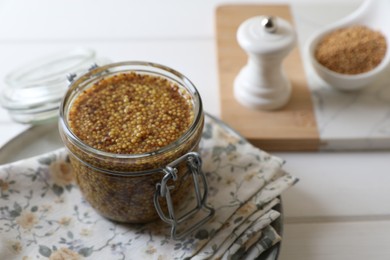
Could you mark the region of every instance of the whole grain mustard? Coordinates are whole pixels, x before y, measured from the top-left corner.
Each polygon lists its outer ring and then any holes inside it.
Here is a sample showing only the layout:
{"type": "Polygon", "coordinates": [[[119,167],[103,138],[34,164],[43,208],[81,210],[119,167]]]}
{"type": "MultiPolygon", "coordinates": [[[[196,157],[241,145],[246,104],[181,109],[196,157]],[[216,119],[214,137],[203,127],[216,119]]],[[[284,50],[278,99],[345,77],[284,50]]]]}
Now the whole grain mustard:
{"type": "Polygon", "coordinates": [[[73,82],[65,96],[60,108],[60,120],[59,129],[61,137],[68,151],[74,177],[86,201],[102,216],[115,221],[129,223],[145,223],[158,219],[159,215],[156,209],[156,200],[164,213],[168,207],[175,207],[189,194],[194,194],[193,173],[197,174],[186,160],[177,160],[185,157],[188,153],[197,152],[202,135],[204,116],[200,95],[193,84],[181,74],[165,66],[151,63],[130,61],[110,64],[95,70],[73,82]],[[166,184],[169,188],[171,202],[161,195],[160,190],[163,178],[167,180],[166,184]],[[174,176],[167,172],[167,169],[174,171],[174,176]]]}
{"type": "Polygon", "coordinates": [[[186,131],[193,120],[193,115],[191,103],[188,97],[181,93],[177,85],[163,78],[130,72],[103,78],[79,95],[72,105],[69,114],[69,123],[71,129],[77,137],[90,146],[101,151],[120,154],[140,154],[155,151],[175,141],[186,131]]]}

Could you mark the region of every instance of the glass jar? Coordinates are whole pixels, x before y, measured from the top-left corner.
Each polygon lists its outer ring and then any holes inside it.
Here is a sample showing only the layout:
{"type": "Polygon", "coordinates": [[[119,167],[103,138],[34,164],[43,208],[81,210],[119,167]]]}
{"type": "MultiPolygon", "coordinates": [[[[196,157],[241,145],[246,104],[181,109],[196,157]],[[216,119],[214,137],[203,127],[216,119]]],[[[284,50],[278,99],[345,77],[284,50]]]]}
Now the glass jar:
{"type": "Polygon", "coordinates": [[[145,223],[155,220],[159,217],[164,221],[172,225],[172,236],[177,238],[195,229],[209,219],[214,211],[206,205],[207,193],[207,181],[201,170],[201,158],[197,152],[202,134],[204,119],[201,99],[195,86],[184,76],[178,72],[162,65],[144,62],[120,62],[98,67],[75,79],[75,74],[69,77],[71,84],[62,101],[60,108],[59,128],[61,137],[69,153],[76,181],[85,198],[95,210],[105,217],[119,222],[134,223],[145,223]],[[193,117],[188,129],[175,141],[157,150],[140,154],[119,154],[96,149],[87,144],[74,134],[69,122],[69,112],[78,96],[99,80],[130,72],[165,79],[177,86],[180,94],[186,96],[191,104],[193,117]],[[180,217],[176,217],[174,209],[181,199],[182,203],[191,188],[195,192],[196,206],[180,217]],[[180,235],[177,234],[177,225],[200,210],[206,211],[208,215],[180,235]]]}

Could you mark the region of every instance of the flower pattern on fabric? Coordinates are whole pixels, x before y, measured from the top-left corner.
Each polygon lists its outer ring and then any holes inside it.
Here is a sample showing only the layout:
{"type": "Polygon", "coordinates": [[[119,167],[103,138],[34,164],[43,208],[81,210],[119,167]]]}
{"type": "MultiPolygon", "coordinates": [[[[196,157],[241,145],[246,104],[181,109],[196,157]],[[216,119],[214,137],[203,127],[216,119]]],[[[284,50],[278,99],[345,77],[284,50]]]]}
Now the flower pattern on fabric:
{"type": "MultiPolygon", "coordinates": [[[[72,171],[66,151],[61,149],[51,153],[7,165],[0,166],[0,259],[130,259],[182,259],[189,258],[200,259],[213,258],[213,253],[225,257],[239,253],[243,255],[247,254],[256,255],[281,239],[270,227],[270,223],[278,217],[279,213],[272,211],[272,207],[278,203],[277,197],[286,189],[298,181],[294,177],[282,171],[283,160],[254,147],[233,131],[210,117],[206,117],[200,152],[203,160],[203,170],[207,178],[209,186],[208,202],[216,211],[212,219],[192,234],[178,241],[170,239],[170,227],[161,221],[144,224],[121,224],[110,221],[102,217],[84,200],[80,191],[74,182],[72,171]],[[240,249],[245,247],[245,253],[240,249]]],[[[178,211],[185,210],[191,207],[195,196],[191,196],[187,201],[183,202],[178,211]]],[[[188,223],[183,223],[183,229],[188,223]]]]}

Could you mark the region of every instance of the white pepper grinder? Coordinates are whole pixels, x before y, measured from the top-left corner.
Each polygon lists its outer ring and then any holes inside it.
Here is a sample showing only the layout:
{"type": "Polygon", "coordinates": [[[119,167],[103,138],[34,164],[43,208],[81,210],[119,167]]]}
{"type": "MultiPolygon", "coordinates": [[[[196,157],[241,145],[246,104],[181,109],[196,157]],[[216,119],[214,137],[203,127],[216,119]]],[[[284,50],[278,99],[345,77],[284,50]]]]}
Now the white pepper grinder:
{"type": "Polygon", "coordinates": [[[237,34],[237,39],[239,44],[248,55],[248,62],[241,70],[237,76],[234,83],[234,94],[236,99],[243,105],[247,107],[262,110],[274,110],[282,107],[288,102],[291,95],[291,84],[286,76],[282,67],[283,59],[288,55],[295,45],[296,39],[296,34],[291,25],[285,20],[279,17],[265,16],[257,16],[244,21],[239,27],[237,34]]]}

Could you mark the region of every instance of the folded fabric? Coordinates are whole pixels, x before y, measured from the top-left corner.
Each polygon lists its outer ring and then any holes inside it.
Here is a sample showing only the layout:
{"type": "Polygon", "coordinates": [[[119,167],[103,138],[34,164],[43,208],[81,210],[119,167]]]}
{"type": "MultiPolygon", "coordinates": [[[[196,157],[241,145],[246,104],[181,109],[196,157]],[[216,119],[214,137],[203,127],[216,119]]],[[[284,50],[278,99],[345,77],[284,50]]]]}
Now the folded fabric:
{"type": "MultiPolygon", "coordinates": [[[[209,186],[208,202],[215,210],[215,216],[197,231],[178,241],[171,239],[168,226],[160,221],[144,224],[120,224],[112,222],[100,216],[84,201],[81,193],[73,181],[72,170],[65,150],[61,149],[51,153],[0,167],[0,259],[82,259],[183,259],[187,258],[202,259],[212,258],[231,259],[254,259],[270,246],[280,241],[280,237],[270,225],[281,214],[271,209],[279,202],[277,198],[283,191],[295,183],[297,179],[281,170],[284,161],[252,146],[229,128],[207,116],[200,153],[203,159],[203,170],[206,174],[209,186]]],[[[191,204],[190,197],[182,209],[191,204]]]]}

